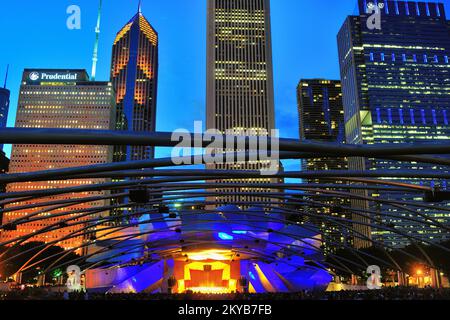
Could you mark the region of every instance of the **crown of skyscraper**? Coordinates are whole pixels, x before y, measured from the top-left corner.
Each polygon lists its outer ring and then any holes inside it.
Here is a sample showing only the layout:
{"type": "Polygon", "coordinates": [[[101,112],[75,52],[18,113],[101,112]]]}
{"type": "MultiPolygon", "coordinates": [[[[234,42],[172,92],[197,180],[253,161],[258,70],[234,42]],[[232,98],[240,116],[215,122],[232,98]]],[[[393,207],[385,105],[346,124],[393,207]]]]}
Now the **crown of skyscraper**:
{"type": "Polygon", "coordinates": [[[129,32],[134,24],[138,24],[139,25],[139,29],[143,32],[152,43],[156,45],[158,41],[158,34],[156,31],[142,13],[142,12],[139,11],[136,15],[131,18],[127,23],[117,34],[115,39],[114,44],[118,42],[121,38],[129,32]]]}
{"type": "Polygon", "coordinates": [[[410,16],[416,18],[433,18],[446,19],[445,8],[444,4],[440,2],[418,2],[414,1],[392,0],[358,0],[359,13],[362,15],[372,12],[371,7],[376,6],[380,9],[381,14],[387,15],[391,17],[400,16],[410,16]]]}

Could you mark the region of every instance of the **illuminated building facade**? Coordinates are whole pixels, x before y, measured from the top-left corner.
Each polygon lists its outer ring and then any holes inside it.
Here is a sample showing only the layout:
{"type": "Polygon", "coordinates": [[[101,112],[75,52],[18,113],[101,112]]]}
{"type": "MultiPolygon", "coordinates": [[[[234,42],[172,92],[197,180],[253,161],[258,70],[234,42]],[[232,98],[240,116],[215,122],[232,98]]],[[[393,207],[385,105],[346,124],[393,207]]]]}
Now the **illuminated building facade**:
{"type": "MultiPolygon", "coordinates": [[[[297,95],[299,116],[300,140],[335,143],[345,143],[345,134],[344,113],[342,101],[342,97],[341,82],[336,80],[314,79],[302,79],[297,88],[297,95]]],[[[328,223],[322,219],[315,219],[310,216],[309,221],[313,222],[319,226],[324,234],[325,248],[326,251],[333,251],[339,243],[351,244],[351,235],[347,234],[348,227],[338,226],[332,223],[328,223]]],[[[302,160],[302,171],[345,170],[348,168],[347,158],[330,158],[322,157],[302,160]]],[[[330,206],[318,207],[312,205],[309,209],[310,213],[315,214],[322,215],[326,214],[334,217],[347,218],[351,218],[349,213],[341,208],[348,205],[347,200],[342,198],[332,200],[317,195],[312,200],[319,201],[325,203],[330,206]]],[[[313,183],[319,183],[314,179],[309,181],[313,183]]]]}
{"type": "MultiPolygon", "coordinates": [[[[158,34],[143,15],[140,10],[118,33],[114,41],[112,57],[111,78],[116,94],[117,112],[116,110],[117,129],[122,130],[140,132],[154,132],[156,127],[157,86],[158,72],[158,34]]],[[[129,161],[150,159],[154,157],[154,148],[147,146],[129,146],[125,148],[115,150],[115,161],[129,161]]]]}
{"type": "MultiPolygon", "coordinates": [[[[445,9],[442,3],[402,1],[373,1],[376,5],[381,4],[381,30],[369,28],[367,22],[369,16],[368,7],[369,1],[359,0],[360,15],[347,18],[338,35],[338,41],[346,127],[346,139],[348,144],[375,144],[414,143],[449,140],[450,136],[449,116],[450,112],[450,66],[449,62],[450,50],[450,25],[446,18],[445,9]]],[[[424,219],[414,212],[406,212],[400,208],[378,203],[376,209],[379,214],[375,218],[383,220],[390,228],[402,228],[410,233],[428,240],[437,242],[445,240],[447,236],[439,230],[415,223],[407,218],[424,219]]],[[[403,169],[418,170],[440,170],[447,172],[447,168],[413,162],[401,162],[390,160],[351,158],[349,165],[351,170],[399,170],[403,169]]],[[[401,247],[407,244],[407,240],[386,230],[371,230],[366,227],[361,227],[361,232],[370,234],[374,240],[397,247],[401,247]]],[[[370,194],[381,199],[423,201],[423,196],[409,197],[400,192],[380,192],[370,194]]],[[[418,208],[418,213],[434,218],[441,223],[448,224],[450,217],[448,213],[430,209],[418,208]]],[[[409,180],[406,182],[447,189],[447,181],[409,180]]],[[[359,201],[358,207],[368,208],[367,201],[359,201]]],[[[370,221],[369,217],[362,220],[370,221]]]]}
{"type": "MultiPolygon", "coordinates": [[[[107,82],[90,82],[85,70],[35,70],[25,69],[20,90],[16,120],[16,128],[44,128],[114,130],[115,124],[114,117],[115,103],[115,97],[112,84],[107,82]]],[[[13,145],[9,173],[16,173],[30,172],[71,167],[86,166],[105,163],[112,161],[112,148],[108,146],[58,145],[28,145],[13,145]]],[[[106,191],[93,191],[80,193],[59,195],[11,204],[6,207],[31,206],[29,208],[12,212],[5,212],[3,218],[3,224],[40,212],[41,216],[48,217],[43,220],[17,225],[16,230],[4,231],[0,232],[0,241],[4,242],[18,237],[30,235],[48,226],[59,223],[64,219],[73,218],[68,224],[79,223],[87,218],[77,218],[77,213],[64,217],[59,215],[73,211],[81,212],[90,208],[107,205],[106,199],[57,208],[46,212],[50,207],[31,207],[35,204],[77,198],[104,196],[106,191]]],[[[43,181],[11,184],[7,186],[7,192],[31,191],[73,187],[100,183],[104,183],[106,179],[74,179],[59,181],[43,181]]],[[[40,241],[48,243],[61,238],[82,228],[85,224],[80,224],[63,228],[32,237],[28,241],[40,241]]],[[[82,243],[83,239],[79,237],[59,242],[58,245],[66,249],[78,247],[82,243]]]]}
{"type": "MultiPolygon", "coordinates": [[[[9,162],[10,162],[9,158],[7,158],[5,153],[2,151],[0,151],[0,174],[4,174],[8,172],[9,168],[9,162]]],[[[6,191],[6,187],[5,184],[0,184],[0,193],[4,193],[6,191]]],[[[0,221],[2,221],[2,219],[3,213],[0,213],[0,221]]],[[[0,206],[0,209],[3,209],[3,206],[0,206]]]]}
{"type": "MultiPolygon", "coordinates": [[[[212,0],[208,2],[207,67],[207,128],[218,130],[223,133],[269,135],[274,127],[274,100],[270,13],[270,0],[212,0]]],[[[227,164],[212,166],[211,168],[236,170],[247,169],[261,169],[265,164],[261,162],[227,164]]],[[[244,196],[228,195],[216,200],[226,203],[233,203],[239,201],[255,200],[255,196],[244,196]]],[[[270,178],[252,179],[252,182],[277,182],[270,178]]],[[[241,188],[229,188],[228,192],[246,192],[241,188]]],[[[250,182],[250,180],[241,181],[237,180],[234,182],[250,182]]],[[[251,191],[265,192],[261,190],[251,189],[251,191]]]]}

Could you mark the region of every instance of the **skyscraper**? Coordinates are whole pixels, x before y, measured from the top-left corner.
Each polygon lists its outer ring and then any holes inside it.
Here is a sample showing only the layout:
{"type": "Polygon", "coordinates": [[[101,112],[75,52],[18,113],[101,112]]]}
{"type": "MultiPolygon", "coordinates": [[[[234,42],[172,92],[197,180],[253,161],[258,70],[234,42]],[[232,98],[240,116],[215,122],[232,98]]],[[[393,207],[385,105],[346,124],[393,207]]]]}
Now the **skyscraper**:
{"type": "MultiPolygon", "coordinates": [[[[7,158],[5,153],[4,152],[0,150],[0,174],[5,174],[8,172],[9,168],[9,162],[10,162],[9,158],[7,158]]],[[[0,184],[0,193],[4,193],[6,190],[6,185],[4,184],[0,184]]],[[[0,213],[0,222],[1,222],[3,217],[3,213],[0,213]]],[[[0,209],[3,209],[3,206],[0,206],[0,209]]]]}
{"type": "MultiPolygon", "coordinates": [[[[341,82],[336,80],[314,79],[304,79],[299,82],[297,90],[299,118],[300,140],[321,142],[338,143],[345,143],[345,136],[344,113],[342,101],[342,97],[341,82]]],[[[325,251],[334,251],[337,246],[342,243],[349,244],[352,242],[350,234],[346,234],[347,229],[322,219],[315,219],[311,216],[309,220],[315,223],[324,233],[325,251]]],[[[342,218],[351,218],[350,214],[340,207],[349,205],[348,201],[343,198],[337,199],[331,199],[327,197],[322,197],[318,194],[311,199],[326,204],[322,207],[312,206],[308,208],[311,214],[325,215],[342,218]]],[[[336,158],[319,157],[302,160],[302,171],[344,170],[348,169],[347,158],[336,158]]],[[[320,181],[313,179],[308,180],[313,183],[320,181]]]]}
{"type": "MultiPolygon", "coordinates": [[[[302,140],[324,141],[341,143],[345,143],[344,110],[343,111],[341,82],[336,80],[314,79],[302,79],[297,88],[299,118],[300,138],[302,140]]],[[[347,166],[341,161],[338,162],[332,159],[325,159],[321,158],[314,161],[305,161],[305,170],[323,170],[328,167],[337,169],[341,169],[347,166]]]]}
{"type": "MultiPolygon", "coordinates": [[[[7,125],[7,121],[9,110],[10,96],[10,92],[6,87],[8,75],[8,73],[9,65],[6,72],[5,80],[3,88],[1,86],[0,89],[0,128],[5,128],[7,125]]],[[[0,144],[0,152],[3,148],[3,144],[0,144]]]]}
{"type": "MultiPolygon", "coordinates": [[[[237,134],[243,134],[250,129],[257,134],[266,135],[270,134],[275,125],[271,34],[270,13],[270,0],[209,0],[208,4],[207,47],[207,128],[218,130],[223,133],[230,132],[237,134]]],[[[252,164],[230,164],[209,166],[220,169],[258,169],[262,167],[262,162],[252,164]]],[[[215,200],[226,202],[233,202],[253,198],[229,195],[215,200]]],[[[252,182],[268,182],[274,179],[262,178],[252,182]]],[[[241,188],[231,188],[227,191],[242,192],[241,188]]]]}
{"type": "MultiPolygon", "coordinates": [[[[86,70],[25,69],[21,83],[16,120],[16,128],[46,128],[112,130],[115,126],[114,118],[115,104],[114,91],[110,82],[90,82],[86,70]]],[[[57,145],[13,145],[9,173],[20,173],[62,168],[93,165],[112,161],[112,148],[107,146],[57,145]]],[[[55,209],[45,212],[50,207],[31,208],[5,213],[3,217],[4,224],[40,211],[44,210],[42,214],[49,217],[41,220],[18,225],[15,231],[0,231],[0,242],[6,241],[30,234],[69,217],[53,216],[76,210],[81,210],[107,205],[106,200],[99,200],[55,209]]],[[[7,192],[32,191],[71,187],[105,182],[105,179],[71,179],[73,180],[15,183],[7,186],[7,192]]],[[[105,191],[92,191],[83,193],[59,195],[11,204],[6,208],[31,205],[44,202],[105,195],[105,191]]],[[[61,238],[83,227],[83,225],[77,225],[42,234],[31,238],[30,241],[50,242],[61,238]]],[[[82,244],[82,236],[64,241],[58,244],[66,249],[74,248],[82,244]]],[[[75,214],[73,222],[82,222],[86,217],[77,219],[75,214]]]]}
{"type": "MultiPolygon", "coordinates": [[[[157,84],[158,74],[158,34],[143,15],[139,7],[138,13],[118,32],[114,42],[112,55],[111,78],[116,93],[117,111],[117,129],[122,130],[140,132],[154,132],[156,128],[157,84]]],[[[154,148],[146,146],[129,146],[115,150],[115,161],[125,161],[150,159],[154,157],[154,148]]]]}
{"type": "MultiPolygon", "coordinates": [[[[450,111],[450,66],[449,62],[450,50],[450,23],[446,19],[445,9],[442,3],[402,1],[375,1],[371,3],[380,8],[378,14],[372,11],[370,1],[359,0],[360,16],[349,16],[344,23],[338,35],[339,54],[344,103],[347,144],[367,144],[420,143],[450,139],[449,115],[450,111]],[[379,19],[379,26],[373,24],[373,19],[379,19]]],[[[417,212],[408,212],[401,208],[383,203],[378,203],[375,207],[380,214],[370,217],[379,219],[392,228],[400,228],[424,239],[438,242],[448,238],[448,234],[439,229],[413,222],[408,218],[423,219],[420,215],[432,217],[441,223],[448,224],[450,217],[449,213],[436,210],[419,208],[417,212]]],[[[352,170],[398,170],[402,169],[421,170],[441,170],[448,173],[448,168],[413,162],[400,162],[392,160],[351,158],[349,165],[352,170]]],[[[362,226],[360,231],[372,236],[373,240],[397,247],[405,246],[409,242],[406,238],[385,230],[367,228],[362,226]]],[[[398,192],[380,192],[372,192],[372,195],[384,200],[399,200],[422,201],[421,194],[414,197],[398,192]]],[[[447,189],[447,181],[415,180],[407,179],[406,182],[447,189]]],[[[359,201],[358,207],[368,208],[368,201],[359,201]]]]}

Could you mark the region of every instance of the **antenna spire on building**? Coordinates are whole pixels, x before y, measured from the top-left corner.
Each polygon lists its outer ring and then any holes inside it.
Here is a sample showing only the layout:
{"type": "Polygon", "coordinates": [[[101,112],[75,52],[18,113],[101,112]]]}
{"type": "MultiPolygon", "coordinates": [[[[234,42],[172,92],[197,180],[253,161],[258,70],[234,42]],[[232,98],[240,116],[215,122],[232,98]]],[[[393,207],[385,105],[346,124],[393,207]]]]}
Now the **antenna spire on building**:
{"type": "Polygon", "coordinates": [[[139,0],[138,9],[138,13],[142,13],[142,2],[143,1],[139,0]]]}
{"type": "Polygon", "coordinates": [[[98,50],[100,31],[101,14],[102,6],[102,0],[100,0],[99,3],[98,15],[96,29],[95,28],[96,38],[94,46],[94,49],[92,61],[92,65],[91,80],[95,82],[98,57],[98,50]]]}
{"type": "Polygon", "coordinates": [[[5,78],[4,85],[5,90],[6,88],[7,82],[9,70],[9,63],[7,66],[5,78]]]}

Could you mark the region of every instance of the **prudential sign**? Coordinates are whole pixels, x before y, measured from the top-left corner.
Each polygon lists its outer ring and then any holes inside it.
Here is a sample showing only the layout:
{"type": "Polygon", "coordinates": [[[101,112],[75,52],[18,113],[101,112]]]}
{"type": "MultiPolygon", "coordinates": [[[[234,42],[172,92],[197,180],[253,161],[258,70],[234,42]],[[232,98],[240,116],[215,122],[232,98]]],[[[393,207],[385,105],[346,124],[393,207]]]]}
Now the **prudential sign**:
{"type": "Polygon", "coordinates": [[[33,71],[35,72],[30,72],[28,78],[32,81],[53,81],[57,80],[68,81],[74,81],[78,80],[78,74],[76,73],[60,73],[56,72],[52,73],[43,72],[39,72],[33,71]]]}

